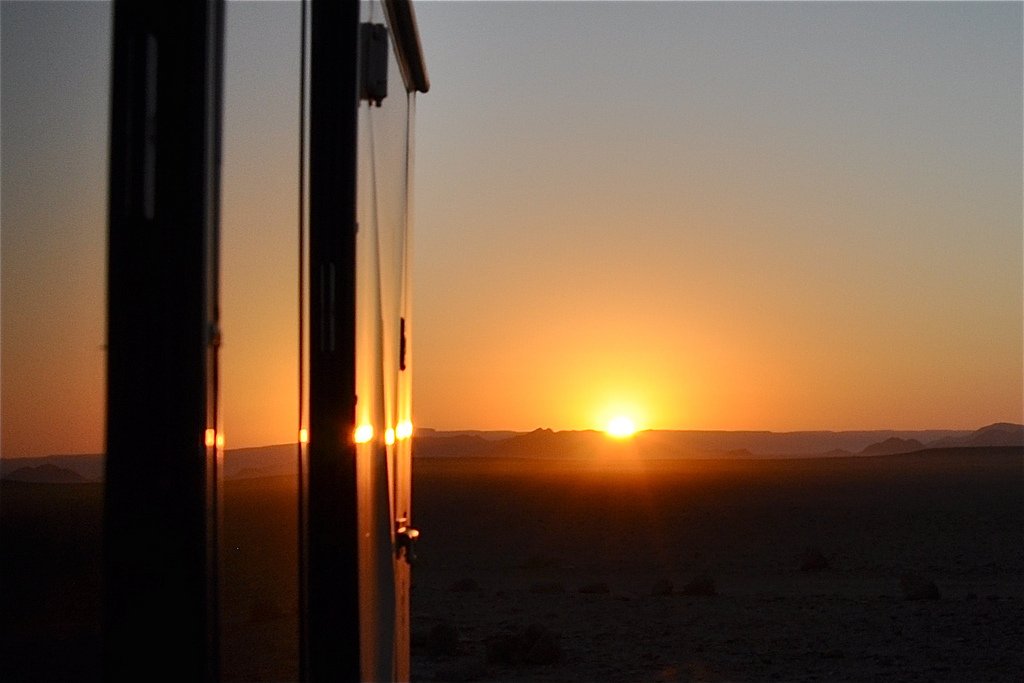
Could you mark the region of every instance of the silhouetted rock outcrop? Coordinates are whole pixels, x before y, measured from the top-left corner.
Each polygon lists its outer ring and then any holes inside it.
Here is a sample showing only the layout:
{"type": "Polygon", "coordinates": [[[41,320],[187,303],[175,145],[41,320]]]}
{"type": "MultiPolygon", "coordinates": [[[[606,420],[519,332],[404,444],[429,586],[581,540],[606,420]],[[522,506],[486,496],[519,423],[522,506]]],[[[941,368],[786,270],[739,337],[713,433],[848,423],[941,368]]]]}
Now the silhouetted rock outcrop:
{"type": "Polygon", "coordinates": [[[594,431],[562,431],[556,432],[550,429],[542,428],[493,443],[489,455],[500,457],[552,459],[590,457],[595,453],[608,446],[608,440],[605,434],[594,431]]]}
{"type": "Polygon", "coordinates": [[[74,471],[51,464],[43,464],[36,466],[28,466],[17,468],[4,476],[4,480],[31,483],[79,483],[87,481],[81,475],[74,471]]]}
{"type": "Polygon", "coordinates": [[[223,463],[223,472],[225,479],[247,479],[271,476],[280,476],[295,475],[297,471],[297,444],[278,444],[268,446],[234,449],[225,452],[223,463]]]}
{"type": "Polygon", "coordinates": [[[417,457],[474,457],[487,455],[493,446],[493,442],[484,439],[476,435],[458,434],[450,436],[443,435],[431,436],[414,436],[413,441],[413,451],[417,457]]]}
{"type": "Polygon", "coordinates": [[[1024,447],[1024,425],[1007,423],[997,423],[978,430],[967,439],[964,445],[974,447],[978,446],[997,447],[1024,447]]]}
{"type": "MultiPolygon", "coordinates": [[[[4,457],[0,458],[0,477],[4,480],[16,481],[8,476],[18,469],[48,465],[73,472],[81,476],[83,482],[97,482],[103,480],[104,468],[104,456],[100,454],[75,454],[71,455],[53,455],[34,457],[16,458],[4,457]]],[[[78,480],[64,482],[36,482],[39,483],[77,483],[78,480]]]]}
{"type": "Polygon", "coordinates": [[[868,456],[889,455],[913,452],[924,449],[924,444],[915,439],[904,439],[896,437],[891,437],[881,442],[870,445],[861,451],[860,454],[868,456]]]}
{"type": "Polygon", "coordinates": [[[1024,425],[1009,423],[994,423],[963,437],[952,437],[940,439],[928,444],[930,448],[963,447],[1024,447],[1024,425]]]}

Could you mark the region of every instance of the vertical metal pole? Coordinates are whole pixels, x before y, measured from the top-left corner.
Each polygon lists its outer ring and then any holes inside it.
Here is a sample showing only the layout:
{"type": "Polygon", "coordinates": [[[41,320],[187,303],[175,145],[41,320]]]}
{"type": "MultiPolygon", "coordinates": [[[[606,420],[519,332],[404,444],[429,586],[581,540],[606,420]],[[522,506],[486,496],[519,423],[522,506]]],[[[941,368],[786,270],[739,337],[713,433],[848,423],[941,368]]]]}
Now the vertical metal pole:
{"type": "Polygon", "coordinates": [[[354,433],[355,417],[355,272],[358,27],[360,2],[312,2],[310,85],[309,419],[307,521],[306,619],[303,675],[311,681],[357,681],[360,677],[357,504],[354,433]]]}
{"type": "Polygon", "coordinates": [[[219,191],[223,0],[117,0],[114,5],[114,24],[109,177],[108,330],[104,568],[104,674],[108,680],[216,681],[219,675],[217,579],[217,399],[219,191]]]}

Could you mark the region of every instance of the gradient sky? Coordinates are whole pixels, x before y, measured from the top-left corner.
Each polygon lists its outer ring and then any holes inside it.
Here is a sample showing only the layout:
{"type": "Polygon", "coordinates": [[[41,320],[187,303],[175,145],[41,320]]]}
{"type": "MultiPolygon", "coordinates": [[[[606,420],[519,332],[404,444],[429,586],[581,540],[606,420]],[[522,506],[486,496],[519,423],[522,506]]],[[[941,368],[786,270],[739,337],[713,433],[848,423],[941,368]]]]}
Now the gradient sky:
{"type": "MultiPolygon", "coordinates": [[[[432,89],[417,102],[414,295],[414,416],[419,427],[496,429],[597,428],[614,412],[630,412],[643,427],[697,429],[975,428],[996,421],[1023,421],[1024,304],[1022,202],[1022,4],[952,3],[416,2],[416,10],[432,89]]],[[[0,4],[2,112],[2,455],[102,451],[104,237],[110,16],[106,3],[11,3],[0,4]]],[[[291,441],[295,430],[295,304],[298,4],[230,3],[228,12],[224,178],[224,422],[229,448],[291,441]]]]}

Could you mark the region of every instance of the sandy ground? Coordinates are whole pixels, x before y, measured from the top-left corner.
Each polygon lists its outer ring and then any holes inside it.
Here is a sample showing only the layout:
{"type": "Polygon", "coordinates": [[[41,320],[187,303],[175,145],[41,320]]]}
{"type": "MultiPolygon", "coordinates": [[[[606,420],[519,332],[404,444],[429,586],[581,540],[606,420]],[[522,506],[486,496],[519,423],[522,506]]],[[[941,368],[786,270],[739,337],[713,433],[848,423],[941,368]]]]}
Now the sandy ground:
{"type": "MultiPolygon", "coordinates": [[[[420,459],[415,466],[415,524],[424,532],[417,548],[413,596],[414,680],[549,681],[1017,681],[1024,671],[1024,454],[1020,449],[973,449],[871,458],[788,461],[635,461],[624,448],[621,457],[579,462],[470,459],[420,459]],[[908,599],[907,589],[938,592],[938,598],[908,599]],[[900,581],[913,574],[917,587],[900,581]]],[[[4,630],[1,680],[91,680],[98,673],[99,485],[49,486],[3,484],[1,569],[4,630]]],[[[224,493],[223,678],[230,681],[295,681],[297,669],[294,477],[276,477],[228,482],[224,493]]]]}
{"type": "Polygon", "coordinates": [[[434,461],[419,463],[417,523],[424,529],[414,593],[414,673],[422,680],[592,681],[790,680],[1017,680],[1024,672],[1024,469],[1019,449],[836,460],[757,462],[658,462],[569,466],[563,463],[434,461]],[[501,656],[500,645],[532,625],[561,649],[554,663],[529,663],[530,656],[501,656]],[[903,577],[940,591],[938,599],[907,599],[903,577]]]}

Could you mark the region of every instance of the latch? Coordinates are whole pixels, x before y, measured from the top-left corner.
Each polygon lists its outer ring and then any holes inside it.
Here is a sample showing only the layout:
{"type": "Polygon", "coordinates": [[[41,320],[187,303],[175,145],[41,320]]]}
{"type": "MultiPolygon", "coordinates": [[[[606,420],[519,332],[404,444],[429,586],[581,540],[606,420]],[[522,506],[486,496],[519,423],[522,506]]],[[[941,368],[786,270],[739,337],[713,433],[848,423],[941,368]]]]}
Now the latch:
{"type": "Polygon", "coordinates": [[[400,559],[403,558],[411,565],[414,561],[416,557],[414,551],[414,543],[421,533],[416,529],[408,526],[408,518],[403,517],[396,520],[395,545],[396,558],[400,559]]]}
{"type": "Polygon", "coordinates": [[[387,28],[382,24],[362,23],[360,27],[361,59],[362,63],[361,70],[360,99],[369,101],[379,107],[387,95],[388,65],[388,35],[387,28]]]}

